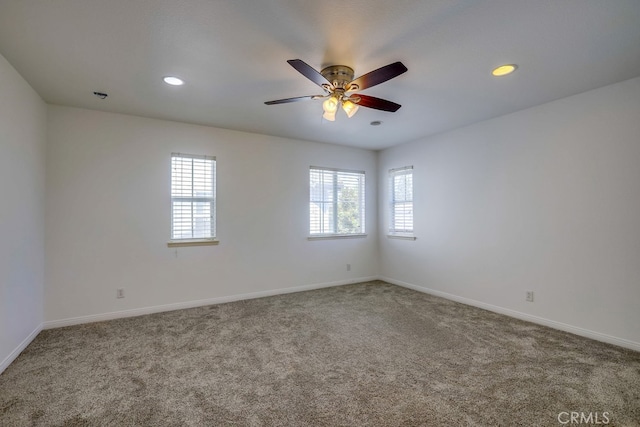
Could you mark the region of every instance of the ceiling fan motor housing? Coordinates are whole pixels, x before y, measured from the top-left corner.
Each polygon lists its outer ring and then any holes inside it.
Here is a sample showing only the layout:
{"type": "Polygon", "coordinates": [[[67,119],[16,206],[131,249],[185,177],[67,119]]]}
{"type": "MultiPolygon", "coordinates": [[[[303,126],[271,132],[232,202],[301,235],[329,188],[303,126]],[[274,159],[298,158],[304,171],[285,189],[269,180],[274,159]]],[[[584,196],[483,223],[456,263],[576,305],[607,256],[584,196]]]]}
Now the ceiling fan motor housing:
{"type": "Polygon", "coordinates": [[[321,72],[321,75],[333,85],[334,89],[341,89],[346,90],[350,89],[346,86],[354,79],[354,70],[348,66],[340,65],[335,65],[324,68],[321,72]]]}

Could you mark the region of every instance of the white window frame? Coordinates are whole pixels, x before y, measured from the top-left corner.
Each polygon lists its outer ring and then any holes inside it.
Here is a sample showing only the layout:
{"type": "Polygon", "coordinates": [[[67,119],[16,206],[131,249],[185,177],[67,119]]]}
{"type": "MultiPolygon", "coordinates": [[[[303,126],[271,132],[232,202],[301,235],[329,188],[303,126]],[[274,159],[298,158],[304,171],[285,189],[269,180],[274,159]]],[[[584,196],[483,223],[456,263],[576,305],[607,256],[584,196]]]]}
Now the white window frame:
{"type": "Polygon", "coordinates": [[[311,166],[309,170],[309,240],[340,238],[351,238],[366,237],[365,228],[365,172],[324,167],[311,166]],[[340,205],[346,202],[340,199],[341,192],[339,186],[340,179],[355,181],[357,188],[357,204],[360,228],[355,232],[339,232],[340,205]],[[315,174],[322,181],[325,176],[332,176],[330,184],[321,183],[322,189],[320,197],[314,194],[313,182],[315,174]],[[324,209],[317,205],[330,204],[332,211],[329,217],[325,216],[324,209]],[[325,222],[327,222],[329,231],[325,231],[325,222]],[[314,220],[317,224],[314,228],[314,220]]]}
{"type": "MultiPolygon", "coordinates": [[[[389,224],[388,237],[415,240],[414,231],[414,221],[413,178],[413,166],[406,166],[404,167],[389,170],[389,224]],[[398,227],[399,219],[396,218],[396,205],[400,204],[409,205],[411,210],[410,227],[398,227]],[[411,189],[410,193],[405,192],[404,198],[396,198],[395,184],[397,178],[406,179],[407,175],[411,177],[411,189]]],[[[401,222],[406,222],[407,218],[403,218],[401,222]]]]}
{"type": "Polygon", "coordinates": [[[204,155],[196,155],[180,153],[172,153],[170,170],[171,172],[171,184],[170,188],[171,198],[171,218],[170,239],[168,243],[168,247],[189,246],[215,245],[219,242],[216,238],[216,157],[204,155]],[[206,224],[205,228],[211,232],[200,235],[193,235],[196,229],[195,220],[204,218],[195,218],[192,204],[191,219],[191,237],[177,237],[174,221],[177,214],[174,210],[177,203],[209,204],[209,218],[204,217],[206,224]],[[210,179],[206,186],[212,190],[209,195],[195,194],[187,195],[174,193],[176,186],[174,181],[177,176],[178,162],[192,162],[190,177],[191,179],[191,192],[193,193],[193,179],[207,180],[210,179]],[[211,167],[210,172],[205,172],[198,174],[194,172],[193,165],[194,162],[199,162],[200,166],[211,167]]]}

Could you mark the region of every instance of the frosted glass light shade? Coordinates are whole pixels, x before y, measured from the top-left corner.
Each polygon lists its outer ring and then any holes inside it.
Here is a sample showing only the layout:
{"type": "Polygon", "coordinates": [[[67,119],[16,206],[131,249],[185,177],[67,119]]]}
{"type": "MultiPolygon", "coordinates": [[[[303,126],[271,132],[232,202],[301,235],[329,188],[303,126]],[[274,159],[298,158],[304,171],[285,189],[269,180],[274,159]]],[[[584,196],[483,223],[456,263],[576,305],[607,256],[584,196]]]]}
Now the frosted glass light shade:
{"type": "Polygon", "coordinates": [[[350,119],[358,110],[359,106],[351,101],[347,100],[342,103],[342,107],[345,112],[350,119]]]}
{"type": "Polygon", "coordinates": [[[329,121],[335,121],[336,116],[336,112],[331,112],[325,111],[323,115],[323,118],[329,121]]]}
{"type": "Polygon", "coordinates": [[[335,112],[337,111],[338,105],[338,99],[334,96],[332,96],[323,102],[323,109],[325,113],[333,113],[335,117],[335,112]]]}

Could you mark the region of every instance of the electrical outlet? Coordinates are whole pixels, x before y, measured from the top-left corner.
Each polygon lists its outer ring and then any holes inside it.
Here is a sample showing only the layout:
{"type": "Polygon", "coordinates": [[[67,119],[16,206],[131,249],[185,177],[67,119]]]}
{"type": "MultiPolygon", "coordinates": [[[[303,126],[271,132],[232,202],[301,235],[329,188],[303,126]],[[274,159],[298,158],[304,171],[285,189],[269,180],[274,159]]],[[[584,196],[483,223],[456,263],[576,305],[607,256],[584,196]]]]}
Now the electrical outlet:
{"type": "Polygon", "coordinates": [[[529,302],[534,302],[534,292],[532,291],[527,291],[526,294],[526,301],[529,302]]]}
{"type": "Polygon", "coordinates": [[[351,264],[346,264],[346,269],[347,271],[351,271],[351,264]]]}
{"type": "Polygon", "coordinates": [[[125,297],[124,292],[124,288],[118,288],[116,297],[119,298],[123,298],[125,297]]]}

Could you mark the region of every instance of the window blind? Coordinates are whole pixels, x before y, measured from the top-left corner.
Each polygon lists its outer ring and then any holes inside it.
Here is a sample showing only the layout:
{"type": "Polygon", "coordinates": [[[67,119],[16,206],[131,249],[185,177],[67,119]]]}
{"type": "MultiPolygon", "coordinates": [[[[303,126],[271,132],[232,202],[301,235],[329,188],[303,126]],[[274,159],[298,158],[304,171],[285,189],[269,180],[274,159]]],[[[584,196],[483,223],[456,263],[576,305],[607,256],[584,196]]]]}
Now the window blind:
{"type": "Polygon", "coordinates": [[[393,169],[389,171],[391,196],[391,210],[390,214],[391,218],[389,231],[392,233],[413,233],[413,166],[408,166],[397,169],[393,169]]]}
{"type": "Polygon", "coordinates": [[[314,167],[310,167],[310,235],[336,235],[364,234],[365,214],[364,202],[365,176],[364,172],[314,167]]]}
{"type": "Polygon", "coordinates": [[[215,237],[215,193],[216,161],[215,157],[200,155],[191,155],[176,153],[171,154],[171,240],[196,239],[211,239],[215,237]]]}

